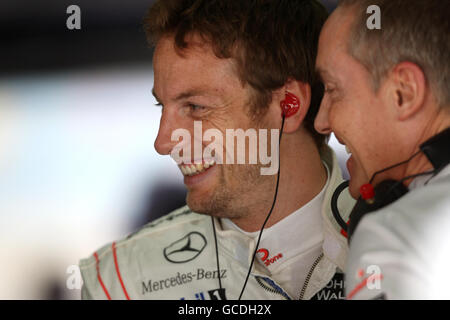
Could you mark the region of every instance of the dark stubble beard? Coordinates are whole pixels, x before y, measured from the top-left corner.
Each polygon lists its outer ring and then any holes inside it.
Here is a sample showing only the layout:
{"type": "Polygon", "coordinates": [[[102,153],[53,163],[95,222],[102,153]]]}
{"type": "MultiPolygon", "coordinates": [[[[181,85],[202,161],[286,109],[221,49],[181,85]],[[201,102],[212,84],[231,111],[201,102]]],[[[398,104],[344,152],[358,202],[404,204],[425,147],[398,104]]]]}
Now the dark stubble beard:
{"type": "MultiPolygon", "coordinates": [[[[227,218],[233,220],[245,218],[252,214],[261,214],[258,210],[268,212],[273,201],[273,195],[275,191],[276,181],[277,175],[262,175],[261,170],[264,166],[260,164],[251,165],[249,164],[239,164],[227,165],[221,165],[218,182],[214,190],[210,190],[208,196],[190,202],[189,191],[187,197],[187,204],[194,212],[220,218],[227,218]]],[[[263,120],[264,116],[261,115],[255,118],[252,118],[250,127],[261,129],[269,129],[271,127],[263,120]]],[[[267,150],[272,150],[269,145],[267,150]]],[[[250,118],[252,113],[247,114],[250,118]]],[[[252,104],[249,101],[248,105],[252,104]]]]}
{"type": "Polygon", "coordinates": [[[194,212],[220,218],[237,219],[241,219],[250,215],[257,208],[269,208],[272,200],[268,195],[273,193],[272,188],[274,186],[276,176],[262,176],[260,170],[262,166],[258,165],[222,165],[218,182],[214,190],[210,190],[209,195],[199,199],[191,200],[188,193],[187,199],[187,204],[194,212]]]}

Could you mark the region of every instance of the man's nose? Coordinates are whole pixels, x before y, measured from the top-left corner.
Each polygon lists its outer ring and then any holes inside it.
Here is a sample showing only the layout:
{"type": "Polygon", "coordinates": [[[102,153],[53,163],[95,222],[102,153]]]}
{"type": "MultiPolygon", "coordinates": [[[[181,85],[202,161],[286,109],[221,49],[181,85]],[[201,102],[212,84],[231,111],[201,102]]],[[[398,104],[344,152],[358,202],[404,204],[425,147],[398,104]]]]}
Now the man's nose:
{"type": "Polygon", "coordinates": [[[169,155],[174,147],[178,142],[171,139],[173,131],[177,129],[177,122],[173,114],[171,115],[167,109],[163,109],[162,115],[160,120],[160,124],[158,134],[154,144],[154,146],[157,152],[162,155],[169,155]]]}
{"type": "Polygon", "coordinates": [[[316,131],[322,134],[327,135],[331,133],[332,132],[331,127],[329,121],[329,109],[327,105],[322,102],[321,107],[320,105],[319,111],[316,117],[314,124],[316,131]]]}

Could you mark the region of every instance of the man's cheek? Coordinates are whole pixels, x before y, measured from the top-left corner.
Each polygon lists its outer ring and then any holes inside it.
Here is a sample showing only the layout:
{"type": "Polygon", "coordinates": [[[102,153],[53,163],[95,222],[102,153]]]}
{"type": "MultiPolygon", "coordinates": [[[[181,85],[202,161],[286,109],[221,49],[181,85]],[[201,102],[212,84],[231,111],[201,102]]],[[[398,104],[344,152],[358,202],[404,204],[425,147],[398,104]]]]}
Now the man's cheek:
{"type": "Polygon", "coordinates": [[[359,194],[359,188],[364,184],[368,183],[371,177],[371,174],[367,171],[370,166],[370,164],[368,160],[364,161],[364,158],[365,159],[363,155],[359,156],[357,153],[356,156],[352,154],[353,166],[354,167],[351,173],[353,179],[355,183],[355,187],[357,188],[358,196],[359,194]]]}
{"type": "Polygon", "coordinates": [[[352,197],[356,199],[360,196],[360,194],[359,190],[361,186],[368,182],[363,179],[362,180],[362,175],[360,173],[360,169],[356,166],[355,166],[350,175],[350,183],[349,190],[352,197]]]}

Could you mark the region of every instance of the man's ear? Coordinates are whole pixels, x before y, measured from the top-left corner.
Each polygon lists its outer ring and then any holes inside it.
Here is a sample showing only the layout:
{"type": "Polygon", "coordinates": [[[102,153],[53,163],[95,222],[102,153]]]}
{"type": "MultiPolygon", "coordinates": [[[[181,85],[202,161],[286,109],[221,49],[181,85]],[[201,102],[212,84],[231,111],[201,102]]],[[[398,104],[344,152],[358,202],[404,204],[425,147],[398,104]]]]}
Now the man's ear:
{"type": "MultiPolygon", "coordinates": [[[[281,94],[277,96],[279,97],[277,102],[279,106],[281,102],[286,98],[286,91],[296,96],[300,103],[300,107],[298,111],[293,115],[285,119],[284,133],[292,133],[296,131],[301,127],[302,123],[308,112],[310,106],[311,98],[311,87],[309,84],[294,80],[289,80],[282,89],[281,94]]],[[[282,112],[281,107],[280,107],[279,111],[282,112]]]]}
{"type": "Polygon", "coordinates": [[[409,62],[402,62],[394,67],[390,74],[390,82],[392,86],[391,90],[389,90],[393,104],[395,107],[395,113],[398,120],[403,121],[408,119],[418,113],[425,103],[427,82],[423,70],[416,64],[409,62]]]}

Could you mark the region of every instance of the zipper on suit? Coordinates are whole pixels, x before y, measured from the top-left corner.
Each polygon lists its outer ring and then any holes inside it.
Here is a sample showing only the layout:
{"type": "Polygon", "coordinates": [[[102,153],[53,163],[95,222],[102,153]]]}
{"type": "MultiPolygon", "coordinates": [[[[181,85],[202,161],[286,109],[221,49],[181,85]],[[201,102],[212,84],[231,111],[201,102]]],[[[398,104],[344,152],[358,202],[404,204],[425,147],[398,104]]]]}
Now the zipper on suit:
{"type": "Polygon", "coordinates": [[[304,284],[299,297],[299,300],[303,300],[305,292],[310,280],[313,273],[315,269],[320,261],[324,256],[324,255],[322,252],[317,259],[314,262],[307,276],[304,284]]]}
{"type": "Polygon", "coordinates": [[[265,290],[269,292],[277,294],[281,296],[286,300],[291,300],[288,294],[286,292],[282,291],[282,292],[279,291],[283,289],[278,290],[268,284],[266,285],[263,281],[267,282],[264,277],[255,276],[255,278],[258,284],[265,290]]]}
{"type": "MultiPolygon", "coordinates": [[[[313,273],[318,264],[322,259],[325,256],[322,252],[317,259],[314,262],[309,272],[308,273],[303,286],[300,294],[298,300],[303,300],[304,296],[305,293],[311,279],[313,273]]],[[[262,277],[255,276],[255,278],[258,284],[264,289],[269,292],[277,294],[281,296],[286,300],[288,300],[289,295],[285,292],[281,292],[270,286],[263,283],[264,278],[262,277]]]]}

